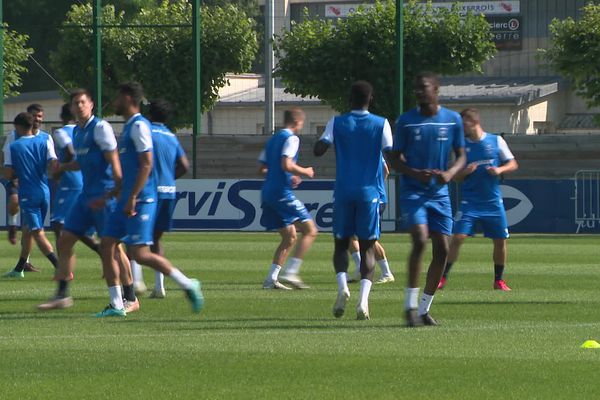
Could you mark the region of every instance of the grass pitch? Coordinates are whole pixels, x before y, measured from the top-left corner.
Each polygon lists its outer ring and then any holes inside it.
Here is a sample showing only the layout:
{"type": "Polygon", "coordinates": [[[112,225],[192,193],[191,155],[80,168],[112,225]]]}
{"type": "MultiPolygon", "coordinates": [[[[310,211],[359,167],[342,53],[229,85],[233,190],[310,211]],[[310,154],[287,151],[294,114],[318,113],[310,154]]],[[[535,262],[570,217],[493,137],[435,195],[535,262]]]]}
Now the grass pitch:
{"type": "MultiPolygon", "coordinates": [[[[354,307],[359,287],[351,287],[352,297],[345,317],[338,321],[330,314],[336,295],[335,276],[331,265],[332,241],[330,234],[321,234],[305,261],[302,275],[312,290],[287,292],[267,291],[260,289],[278,238],[277,234],[211,233],[178,233],[167,235],[166,254],[188,275],[202,279],[206,301],[204,314],[193,316],[183,294],[168,280],[166,300],[142,299],[141,310],[122,319],[97,320],[90,316],[107,305],[107,290],[101,278],[99,259],[81,245],[72,291],[76,306],[66,311],[39,314],[34,307],[55,292],[50,264],[36,252],[32,261],[44,270],[40,274],[28,273],[24,281],[0,281],[0,399],[159,399],[268,398],[287,399],[365,398],[548,399],[591,399],[599,397],[600,350],[579,349],[585,339],[600,339],[600,319],[598,277],[599,237],[516,236],[510,240],[506,278],[513,291],[507,294],[492,290],[491,242],[483,239],[468,240],[445,290],[437,294],[431,312],[443,325],[437,328],[405,329],[403,320],[402,303],[408,245],[405,235],[384,235],[382,241],[397,282],[373,288],[370,301],[371,321],[355,321],[354,307]]],[[[7,270],[15,263],[17,251],[3,239],[0,243],[0,260],[7,270]]],[[[154,273],[145,268],[146,283],[151,287],[154,273]]]]}

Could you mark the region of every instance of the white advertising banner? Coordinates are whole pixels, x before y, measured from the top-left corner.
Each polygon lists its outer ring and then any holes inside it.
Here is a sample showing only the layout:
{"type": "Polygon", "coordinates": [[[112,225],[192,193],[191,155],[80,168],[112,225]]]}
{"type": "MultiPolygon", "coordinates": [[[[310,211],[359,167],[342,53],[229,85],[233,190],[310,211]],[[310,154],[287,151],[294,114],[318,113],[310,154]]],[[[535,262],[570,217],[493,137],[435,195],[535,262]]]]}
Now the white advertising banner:
{"type": "MultiPolygon", "coordinates": [[[[515,15],[520,13],[520,0],[513,1],[473,1],[461,2],[461,11],[465,14],[469,11],[475,14],[496,15],[515,15]]],[[[356,11],[361,4],[327,4],[325,6],[325,17],[330,18],[346,18],[350,14],[356,11]]],[[[450,9],[454,3],[450,2],[441,3],[432,3],[433,8],[445,8],[450,9]]],[[[372,7],[372,4],[362,4],[365,9],[372,7]]]]}

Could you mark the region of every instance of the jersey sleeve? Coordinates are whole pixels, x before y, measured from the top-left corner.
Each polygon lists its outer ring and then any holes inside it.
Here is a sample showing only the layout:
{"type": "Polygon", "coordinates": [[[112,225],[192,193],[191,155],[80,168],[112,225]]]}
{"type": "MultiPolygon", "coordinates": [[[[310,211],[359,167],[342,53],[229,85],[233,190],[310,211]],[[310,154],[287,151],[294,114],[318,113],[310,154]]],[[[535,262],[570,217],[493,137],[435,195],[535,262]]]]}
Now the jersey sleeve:
{"type": "Polygon", "coordinates": [[[266,154],[265,150],[263,149],[260,154],[258,158],[258,161],[263,164],[265,164],[267,163],[266,154]]]}
{"type": "Polygon", "coordinates": [[[456,123],[454,131],[454,135],[452,144],[454,149],[463,148],[465,147],[465,141],[464,128],[462,120],[462,118],[457,113],[456,119],[456,123]]]}
{"type": "Polygon", "coordinates": [[[117,148],[117,144],[113,129],[111,125],[107,122],[103,120],[98,122],[94,129],[94,140],[99,147],[103,151],[112,151],[117,148]]]}
{"type": "Polygon", "coordinates": [[[137,152],[140,153],[151,151],[153,147],[151,132],[148,126],[144,122],[138,121],[132,126],[130,136],[135,146],[137,152]]]}
{"type": "Polygon", "coordinates": [[[68,133],[63,129],[61,128],[62,129],[57,129],[54,134],[54,141],[58,148],[62,149],[68,146],[68,145],[72,143],[72,140],[68,133]]]}
{"type": "Polygon", "coordinates": [[[11,148],[10,144],[3,149],[4,151],[4,166],[8,167],[12,167],[12,155],[11,148]]]}
{"type": "Polygon", "coordinates": [[[288,138],[285,142],[283,146],[281,155],[282,157],[293,158],[295,157],[298,151],[299,147],[299,140],[298,136],[293,135],[288,138]]]}
{"type": "Polygon", "coordinates": [[[510,150],[505,140],[500,136],[497,137],[498,142],[499,156],[501,162],[506,162],[511,160],[515,158],[511,151],[510,150]]]}
{"type": "Polygon", "coordinates": [[[52,136],[48,135],[47,144],[47,160],[53,160],[57,159],[56,153],[55,151],[54,142],[52,138],[52,136]]]}
{"type": "Polygon", "coordinates": [[[328,121],[328,122],[325,128],[325,130],[321,136],[319,140],[323,141],[329,144],[333,144],[334,140],[333,130],[334,126],[335,116],[328,121]]]}
{"type": "Polygon", "coordinates": [[[399,117],[396,122],[395,127],[395,132],[393,137],[393,141],[392,150],[399,152],[404,152],[406,148],[407,142],[406,134],[404,124],[402,117],[399,117]]]}
{"type": "Polygon", "coordinates": [[[381,147],[382,151],[388,151],[392,149],[393,141],[392,132],[391,127],[387,119],[386,119],[384,123],[382,138],[382,143],[381,147]]]}

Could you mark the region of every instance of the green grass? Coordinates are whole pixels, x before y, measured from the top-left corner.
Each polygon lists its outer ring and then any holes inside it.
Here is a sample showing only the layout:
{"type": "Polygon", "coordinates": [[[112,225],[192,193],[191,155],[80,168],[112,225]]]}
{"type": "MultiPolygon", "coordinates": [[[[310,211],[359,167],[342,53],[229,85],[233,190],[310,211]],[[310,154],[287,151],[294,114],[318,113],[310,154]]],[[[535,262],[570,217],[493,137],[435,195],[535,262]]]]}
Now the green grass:
{"type": "MultiPolygon", "coordinates": [[[[184,272],[203,281],[207,307],[201,316],[192,315],[182,293],[169,280],[167,300],[142,300],[142,310],[123,319],[99,320],[90,317],[108,302],[97,257],[82,247],[72,291],[76,306],[66,311],[39,314],[34,307],[54,292],[49,263],[36,252],[33,260],[44,272],[26,275],[25,281],[0,281],[0,399],[90,399],[95,398],[144,399],[283,398],[298,399],[355,398],[560,399],[597,398],[600,388],[597,373],[600,367],[600,350],[586,350],[578,348],[585,339],[600,339],[600,304],[598,278],[599,239],[588,236],[514,236],[509,245],[510,259],[505,276],[514,291],[503,294],[492,290],[491,242],[479,238],[467,242],[445,290],[437,295],[431,312],[443,326],[410,330],[403,327],[402,302],[408,244],[405,235],[384,235],[382,242],[398,281],[373,290],[370,298],[371,321],[355,321],[353,311],[358,288],[351,287],[352,297],[346,317],[336,321],[330,313],[336,295],[335,278],[331,264],[332,240],[329,234],[321,234],[304,263],[303,276],[313,289],[283,293],[260,289],[278,238],[275,234],[212,233],[193,234],[168,234],[165,251],[184,272]]],[[[15,262],[16,248],[0,241],[0,260],[7,270],[15,262]]],[[[154,274],[145,269],[146,281],[151,286],[154,274]]]]}

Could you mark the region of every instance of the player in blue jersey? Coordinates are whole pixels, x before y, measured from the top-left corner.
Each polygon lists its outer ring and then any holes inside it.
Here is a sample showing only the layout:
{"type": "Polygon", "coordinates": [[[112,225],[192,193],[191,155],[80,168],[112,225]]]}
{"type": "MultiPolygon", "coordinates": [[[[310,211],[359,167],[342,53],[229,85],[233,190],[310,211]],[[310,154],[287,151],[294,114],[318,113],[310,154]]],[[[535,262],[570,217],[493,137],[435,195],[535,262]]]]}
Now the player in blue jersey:
{"type": "MultiPolygon", "coordinates": [[[[7,205],[8,223],[8,239],[11,244],[16,244],[17,240],[17,220],[19,213],[18,184],[17,178],[8,181],[7,187],[8,197],[7,205]]],[[[24,269],[25,272],[40,272],[40,270],[32,265],[29,261],[30,253],[26,250],[32,248],[33,244],[33,238],[27,230],[22,231],[21,243],[20,262],[23,258],[25,260],[24,269]]],[[[40,104],[34,103],[28,106],[26,110],[33,116],[33,126],[32,131],[33,135],[48,135],[48,133],[40,129],[44,119],[44,112],[43,108],[40,104]]],[[[17,136],[16,132],[12,131],[8,136],[3,148],[5,160],[10,157],[10,145],[16,140],[17,136]]]]}
{"type": "MultiPolygon", "coordinates": [[[[54,177],[57,182],[54,195],[52,201],[50,222],[56,238],[57,243],[63,228],[66,216],[77,200],[83,188],[83,182],[81,170],[71,171],[57,172],[54,177]]],[[[71,110],[71,104],[67,103],[62,106],[60,116],[65,126],[56,130],[53,136],[59,162],[65,164],[75,160],[75,151],[73,147],[73,133],[76,126],[71,110]]],[[[98,252],[98,245],[91,236],[89,231],[85,235],[80,237],[80,240],[93,251],[98,252]]]]}
{"type": "MultiPolygon", "coordinates": [[[[45,236],[43,227],[46,214],[49,207],[50,196],[47,175],[48,168],[53,171],[56,167],[56,156],[54,150],[54,145],[50,136],[39,134],[34,136],[32,130],[35,118],[29,113],[19,113],[14,121],[17,138],[10,146],[10,157],[5,160],[6,172],[6,178],[10,180],[16,177],[19,179],[19,205],[21,210],[23,234],[33,238],[41,251],[49,260],[56,269],[58,265],[58,261],[51,244],[45,236]]],[[[10,278],[23,278],[25,261],[23,255],[31,252],[31,241],[22,240],[22,256],[15,268],[3,276],[10,278]]]]}
{"type": "Polygon", "coordinates": [[[352,84],[350,100],[351,112],[333,118],[329,121],[323,134],[314,146],[314,154],[321,157],[332,144],[335,148],[336,162],[336,178],[334,192],[334,212],[333,231],[335,242],[333,261],[338,283],[338,294],[333,310],[334,316],[338,318],[344,314],[346,304],[350,296],[347,283],[348,253],[351,237],[358,237],[361,259],[361,276],[359,298],[356,309],[358,320],[369,319],[368,297],[373,281],[375,259],[373,248],[380,234],[380,204],[379,181],[382,153],[391,150],[392,142],[391,127],[385,118],[369,113],[368,109],[372,101],[373,88],[369,82],[358,81],[352,84]]]}
{"type": "MultiPolygon", "coordinates": [[[[374,284],[381,284],[390,283],[396,281],[390,269],[384,248],[378,240],[374,246],[375,258],[376,262],[379,266],[381,271],[381,276],[374,284]]],[[[382,158],[381,168],[378,177],[378,188],[380,195],[380,206],[379,213],[381,218],[388,204],[385,182],[389,174],[389,169],[383,155],[382,158]]],[[[348,276],[348,283],[359,282],[361,277],[360,272],[361,259],[358,239],[353,237],[350,244],[350,254],[355,264],[355,269],[353,277],[348,276]]]]}
{"type": "MultiPolygon", "coordinates": [[[[72,280],[75,263],[74,246],[81,237],[92,228],[102,235],[107,213],[115,207],[114,197],[120,192],[122,175],[119,160],[115,135],[109,123],[94,116],[93,112],[94,104],[90,92],[84,89],[75,89],[70,96],[72,109],[76,115],[78,123],[74,129],[73,144],[76,159],[60,165],[59,172],[81,170],[83,185],[82,191],[66,216],[63,230],[58,241],[59,259],[59,268],[55,277],[58,282],[57,294],[46,302],[37,307],[41,310],[49,310],[67,308],[73,306],[73,300],[68,294],[68,282],[72,280]]],[[[131,288],[130,292],[135,298],[128,260],[123,250],[120,247],[117,257],[123,276],[129,276],[123,284],[131,288]]]]}
{"type": "Polygon", "coordinates": [[[152,172],[153,164],[153,148],[150,122],[140,114],[140,106],[143,96],[143,89],[138,82],[120,84],[115,102],[116,113],[122,116],[126,121],[119,145],[119,156],[123,171],[123,188],[116,208],[109,214],[101,244],[104,274],[109,287],[110,303],[104,310],[98,313],[96,317],[126,316],[126,310],[121,298],[119,269],[114,258],[119,242],[126,243],[129,258],[171,277],[185,292],[192,305],[193,311],[197,313],[201,311],[204,301],[198,280],[188,278],[164,257],[151,252],[150,246],[153,242],[154,219],[156,214],[157,192],[155,177],[152,172]]]}
{"type": "MultiPolygon", "coordinates": [[[[151,102],[148,112],[151,123],[154,158],[154,172],[156,179],[158,201],[154,227],[152,252],[159,255],[164,256],[164,252],[161,240],[163,233],[171,231],[172,227],[172,218],[176,201],[176,180],[187,173],[189,169],[189,162],[184,150],[176,137],[166,125],[171,115],[171,105],[162,98],[151,102]]],[[[132,259],[131,264],[137,294],[146,291],[141,267],[132,259]]],[[[155,283],[154,288],[149,298],[165,298],[164,275],[159,271],[155,271],[155,283]]]]}
{"type": "Polygon", "coordinates": [[[317,235],[317,230],[311,216],[302,202],[296,198],[292,190],[300,184],[301,176],[310,178],[314,177],[314,171],[312,167],[303,167],[297,164],[300,140],[297,134],[303,127],[305,115],[302,110],[295,108],[284,111],[284,122],[285,128],[275,133],[267,142],[259,157],[260,164],[259,173],[266,175],[261,193],[262,211],[261,224],[268,230],[278,230],[281,237],[281,241],[275,252],[268,274],[263,284],[263,289],[279,289],[288,290],[292,289],[279,281],[282,281],[297,289],[305,289],[309,287],[300,278],[299,272],[305,253],[309,250],[317,235]],[[303,234],[296,244],[293,256],[288,259],[281,275],[279,273],[297,239],[297,229],[303,234]]]}
{"type": "Polygon", "coordinates": [[[452,213],[447,184],[465,166],[464,133],[460,114],[440,106],[438,101],[439,79],[434,73],[422,73],[417,75],[415,83],[415,94],[418,106],[400,116],[396,122],[393,152],[389,156],[390,165],[402,175],[399,201],[403,219],[409,228],[412,241],[412,247],[408,263],[409,276],[405,297],[406,320],[408,326],[437,325],[436,321],[430,316],[429,311],[436,290],[443,273],[448,252],[449,240],[453,227],[452,213]],[[423,294],[419,303],[419,277],[426,245],[430,236],[432,244],[432,257],[423,294]],[[451,164],[450,155],[454,151],[455,161],[451,164]]]}
{"type": "Polygon", "coordinates": [[[518,164],[503,138],[499,136],[487,133],[483,130],[479,112],[475,109],[466,109],[461,114],[463,119],[466,141],[467,166],[456,175],[455,179],[462,183],[462,193],[460,207],[456,215],[450,249],[444,273],[438,288],[443,288],[446,284],[448,275],[453,264],[457,260],[460,247],[468,235],[473,235],[476,223],[481,225],[485,236],[493,240],[494,283],[493,288],[497,290],[507,291],[511,290],[503,279],[503,274],[506,261],[508,230],[507,220],[500,189],[500,175],[518,170],[518,164]]]}

